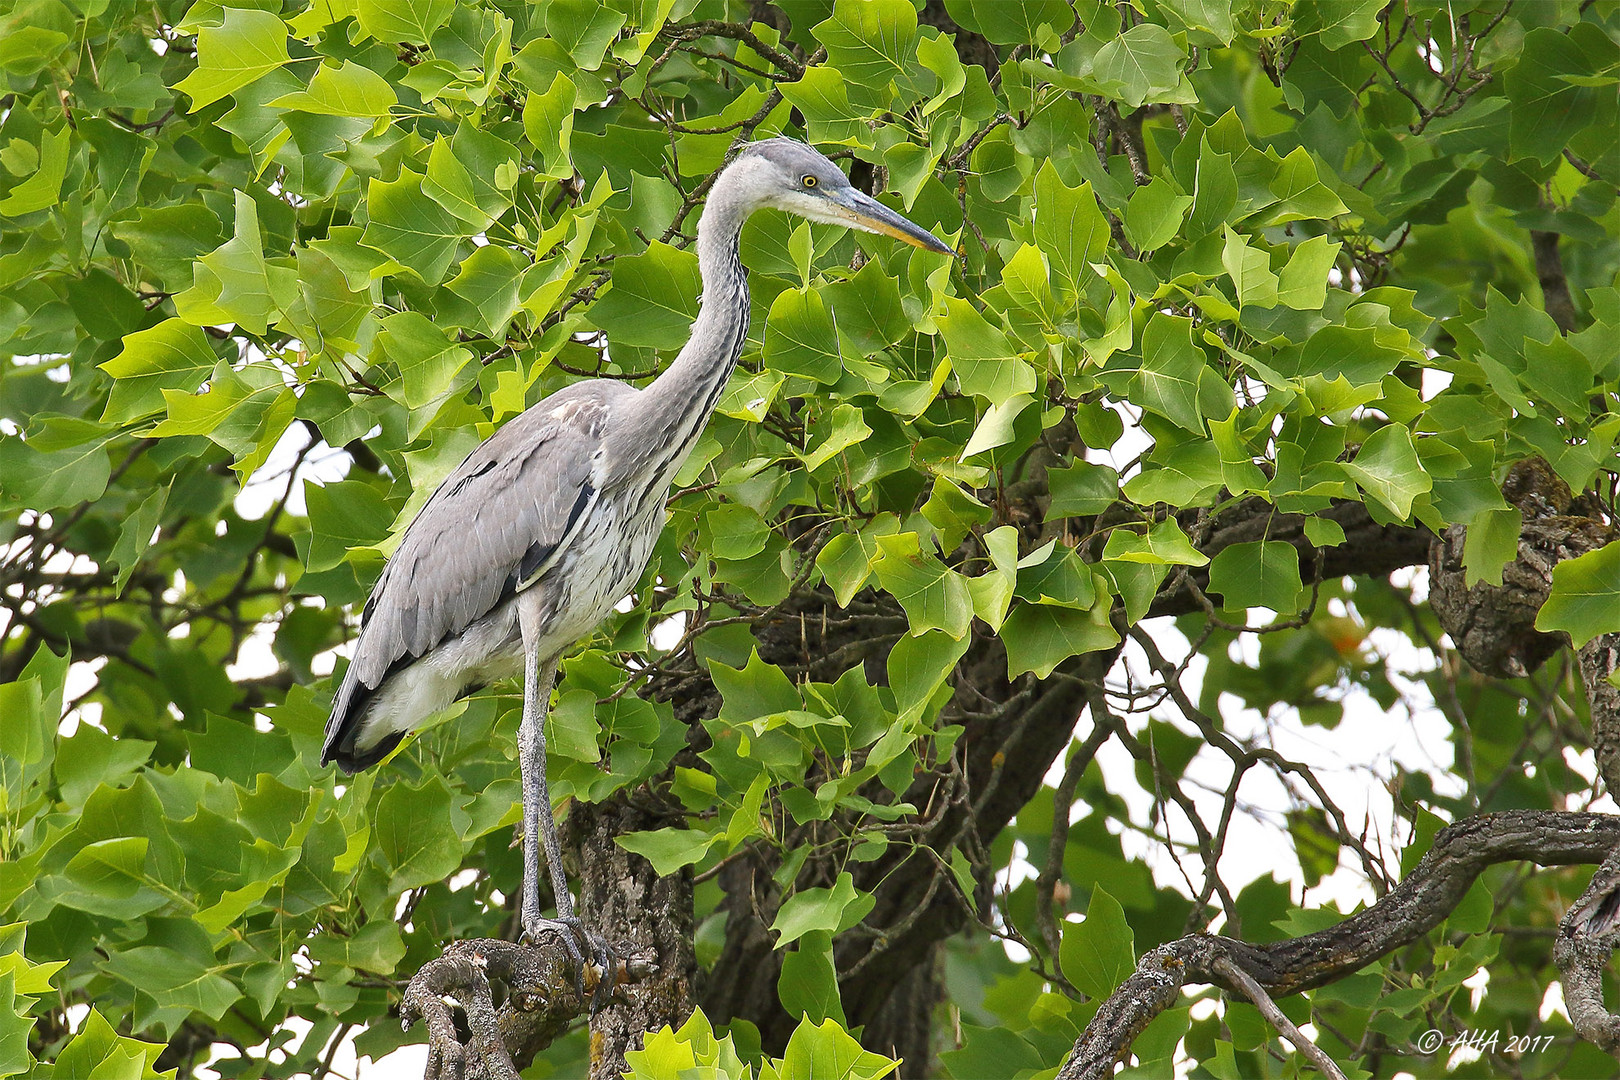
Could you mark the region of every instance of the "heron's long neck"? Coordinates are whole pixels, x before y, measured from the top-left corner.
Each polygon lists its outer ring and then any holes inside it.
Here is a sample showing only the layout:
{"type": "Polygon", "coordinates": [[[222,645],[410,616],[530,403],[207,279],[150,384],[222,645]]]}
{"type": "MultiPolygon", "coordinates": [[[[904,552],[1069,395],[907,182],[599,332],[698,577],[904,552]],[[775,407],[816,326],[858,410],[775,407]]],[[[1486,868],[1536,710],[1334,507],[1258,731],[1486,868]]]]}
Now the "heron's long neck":
{"type": "Polygon", "coordinates": [[[670,367],[642,392],[642,449],[653,469],[673,475],[697,439],[725,387],[743,347],[749,323],[749,297],[746,276],[738,258],[738,236],[747,212],[722,174],[710,196],[699,224],[697,244],[702,285],[701,307],[687,343],[670,367]]]}

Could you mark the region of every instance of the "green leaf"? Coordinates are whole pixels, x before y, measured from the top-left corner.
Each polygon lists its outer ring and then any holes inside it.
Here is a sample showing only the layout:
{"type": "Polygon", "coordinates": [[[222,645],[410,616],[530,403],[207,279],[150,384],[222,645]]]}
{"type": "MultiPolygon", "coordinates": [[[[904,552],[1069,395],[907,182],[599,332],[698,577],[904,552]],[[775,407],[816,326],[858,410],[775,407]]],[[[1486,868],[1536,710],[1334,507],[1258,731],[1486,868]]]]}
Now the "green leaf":
{"type": "Polygon", "coordinates": [[[45,209],[57,203],[68,163],[71,138],[69,130],[65,127],[55,131],[41,131],[41,142],[37,157],[37,166],[28,178],[12,187],[6,198],[0,201],[0,215],[15,217],[45,209]]]}
{"type": "Polygon", "coordinates": [[[343,480],[321,486],[306,482],[305,493],[311,532],[306,564],[308,571],[316,572],[334,567],[345,559],[350,549],[373,545],[387,536],[394,515],[375,488],[361,481],[343,480]]]}
{"type": "Polygon", "coordinates": [[[1200,42],[1195,40],[1193,44],[1215,44],[1225,46],[1231,43],[1236,33],[1231,0],[1161,0],[1161,5],[1167,10],[1189,30],[1200,32],[1213,38],[1214,42],[1200,42]]]}
{"type": "Polygon", "coordinates": [[[1151,527],[1145,535],[1134,532],[1126,528],[1116,528],[1110,534],[1104,550],[1104,560],[1151,564],[1201,566],[1208,564],[1209,559],[1195,548],[1174,517],[1167,517],[1151,527]]]}
{"type": "Polygon", "coordinates": [[[1327,49],[1336,50],[1372,37],[1379,27],[1378,15],[1386,5],[1380,0],[1303,0],[1294,14],[1295,33],[1301,36],[1319,35],[1321,42],[1327,49]]]}
{"type": "Polygon", "coordinates": [[[1221,487],[1225,480],[1219,450],[1211,441],[1192,440],[1172,447],[1166,454],[1155,450],[1148,467],[1125,482],[1122,489],[1128,498],[1141,503],[1166,503],[1173,506],[1191,506],[1221,487]]]}
{"type": "Polygon", "coordinates": [[[1102,513],[1119,498],[1119,474],[1111,467],[1077,460],[1070,467],[1049,469],[1048,484],[1052,500],[1047,512],[1049,518],[1073,515],[1094,515],[1102,513]]]}
{"type": "Polygon", "coordinates": [[[660,877],[672,875],[683,867],[699,862],[713,843],[721,838],[721,834],[669,827],[657,830],[621,834],[614,837],[615,843],[625,850],[646,858],[660,877]]]}
{"type": "Polygon", "coordinates": [[[1294,614],[1303,606],[1306,594],[1300,575],[1298,551],[1292,544],[1279,541],[1234,543],[1216,554],[1210,565],[1210,590],[1221,595],[1225,606],[1232,609],[1255,607],[1268,608],[1284,616],[1294,614]]]}
{"type": "Polygon", "coordinates": [[[855,1038],[840,1028],[835,1019],[828,1019],[817,1025],[804,1020],[790,1038],[782,1060],[778,1063],[768,1062],[763,1066],[759,1080],[880,1080],[897,1069],[900,1062],[865,1050],[855,1038]]]}
{"type": "Polygon", "coordinates": [[[1348,209],[1335,193],[1321,181],[1315,161],[1304,147],[1296,147],[1280,163],[1269,188],[1278,200],[1276,205],[1267,209],[1263,217],[1266,224],[1275,225],[1297,220],[1324,219],[1347,213],[1348,209]]]}
{"type": "Polygon", "coordinates": [[[827,49],[827,63],[847,81],[876,95],[879,103],[886,103],[891,82],[906,79],[906,68],[913,55],[913,42],[917,33],[917,12],[908,0],[836,0],[831,17],[815,26],[812,33],[827,49]]]}
{"type": "Polygon", "coordinates": [[[1098,206],[1089,181],[1071,189],[1059,177],[1049,159],[1036,174],[1034,186],[1035,206],[1034,240],[1071,298],[1084,293],[1085,283],[1092,274],[1088,264],[1102,262],[1111,238],[1107,222],[1098,206]]]}
{"type": "Polygon", "coordinates": [[[217,1021],[243,996],[241,990],[223,974],[228,966],[206,964],[194,957],[164,946],[138,946],[112,953],[101,965],[103,969],[154,1000],[160,1009],[174,1009],[183,1014],[195,1012],[217,1021]]]}
{"type": "Polygon", "coordinates": [[[105,440],[95,439],[78,446],[43,452],[18,437],[0,438],[0,489],[7,501],[38,512],[73,506],[100,498],[107,488],[111,471],[105,440]]]}
{"type": "Polygon", "coordinates": [[[1432,479],[1422,468],[1415,450],[1410,431],[1402,425],[1392,423],[1380,428],[1367,438],[1353,460],[1342,467],[1368,496],[1384,507],[1398,520],[1410,518],[1413,500],[1432,489],[1432,479]]]}
{"type": "Polygon", "coordinates": [[[571,147],[576,90],[573,81],[566,75],[559,72],[546,92],[531,92],[525,102],[522,115],[524,131],[528,141],[541,155],[540,175],[552,179],[567,179],[572,176],[571,147]]]}
{"type": "Polygon", "coordinates": [[[1583,85],[1566,77],[1612,71],[1620,56],[1611,36],[1598,26],[1579,23],[1565,30],[1538,25],[1525,36],[1518,61],[1508,71],[1504,80],[1510,105],[1510,157],[1531,157],[1546,165],[1556,160],[1595,110],[1607,109],[1615,99],[1612,88],[1583,85]]]}
{"type": "Polygon", "coordinates": [[[995,632],[999,633],[1003,627],[1017,584],[1017,534],[1013,526],[1003,525],[982,536],[984,546],[991,559],[992,568],[980,576],[969,579],[967,583],[972,597],[974,614],[983,620],[995,632]]]}
{"type": "Polygon", "coordinates": [[[725,504],[705,512],[704,522],[712,539],[708,549],[717,558],[736,560],[748,559],[764,549],[770,535],[769,526],[755,509],[749,506],[734,504],[725,504]]]}
{"type": "Polygon", "coordinates": [[[1098,50],[1092,65],[1092,81],[1103,95],[1120,101],[1134,109],[1150,101],[1172,101],[1191,102],[1192,97],[1175,93],[1183,80],[1181,67],[1185,59],[1185,50],[1178,47],[1168,31],[1156,24],[1142,21],[1109,41],[1098,50]]]}
{"type": "Polygon", "coordinates": [[[1225,242],[1222,254],[1222,263],[1233,283],[1241,306],[1274,307],[1278,300],[1278,277],[1269,270],[1269,255],[1263,250],[1248,246],[1242,236],[1229,228],[1224,228],[1225,242]]]}
{"type": "Polygon", "coordinates": [[[1620,631],[1620,543],[1611,543],[1597,550],[1575,558],[1562,560],[1554,567],[1551,590],[1535,621],[1536,629],[1545,632],[1564,632],[1569,634],[1574,647],[1579,648],[1598,635],[1620,631]]]}
{"type": "Polygon", "coordinates": [[[876,539],[878,535],[896,532],[899,526],[890,514],[857,531],[839,532],[832,537],[817,556],[816,564],[826,581],[833,589],[840,606],[847,606],[856,593],[868,580],[871,562],[878,554],[876,539]]]}
{"type": "Polygon", "coordinates": [[[809,470],[814,471],[872,435],[872,429],[866,424],[862,410],[856,406],[846,402],[838,405],[824,418],[812,425],[808,434],[812,447],[799,455],[809,470]]]}
{"type": "Polygon", "coordinates": [[[399,925],[391,920],[373,920],[366,923],[350,936],[324,935],[310,943],[310,954],[318,963],[336,965],[371,972],[385,976],[393,973],[406,951],[399,925]]]}
{"type": "Polygon", "coordinates": [[[896,710],[901,720],[909,722],[920,719],[943,703],[939,698],[955,665],[968,649],[969,638],[956,639],[942,631],[932,631],[919,636],[905,635],[890,650],[886,664],[890,687],[894,690],[896,710]]]}
{"type": "Polygon", "coordinates": [[[1176,237],[1182,225],[1185,213],[1193,204],[1193,197],[1179,193],[1171,183],[1162,177],[1156,177],[1148,185],[1138,188],[1132,195],[1124,216],[1124,223],[1128,238],[1142,251],[1151,251],[1161,247],[1176,237]]]}
{"type": "Polygon", "coordinates": [[[807,137],[813,142],[844,142],[856,137],[862,126],[848,98],[845,79],[833,67],[816,65],[806,67],[799,81],[777,84],[784,98],[805,117],[807,137]]]}
{"type": "Polygon", "coordinates": [[[1028,407],[1035,403],[1033,396],[1028,394],[1018,394],[992,405],[984,414],[962,452],[961,458],[965,461],[976,455],[1013,442],[1016,437],[1016,423],[1028,407]]]}
{"type": "Polygon", "coordinates": [[[149,842],[146,837],[127,836],[92,842],[79,849],[65,867],[65,875],[82,889],[98,897],[119,901],[132,899],[146,879],[145,869],[149,842]]]}
{"type": "Polygon", "coordinates": [[[195,113],[217,100],[230,94],[291,61],[287,48],[288,28],[279,16],[270,11],[225,7],[220,26],[203,26],[198,32],[197,68],[173,88],[191,97],[191,112],[195,113]]]}
{"type": "Polygon", "coordinates": [[[830,385],[837,382],[843,373],[842,361],[832,317],[820,295],[810,289],[788,289],[779,294],[773,302],[764,330],[764,359],[771,368],[789,374],[802,376],[830,385]]]}
{"type": "Polygon", "coordinates": [[[1482,581],[1495,587],[1503,584],[1503,568],[1517,557],[1523,522],[1522,513],[1515,507],[1485,508],[1468,521],[1464,547],[1465,586],[1470,588],[1482,581]]]}
{"type": "Polygon", "coordinates": [[[545,8],[545,27],[548,36],[563,48],[580,68],[592,72],[600,67],[605,53],[626,21],[624,12],[591,0],[552,0],[545,8]]]}
{"type": "Polygon", "coordinates": [[[698,310],[700,278],[695,254],[655,241],[641,254],[614,259],[612,286],[590,309],[590,321],[608,333],[611,340],[627,345],[660,348],[675,348],[685,343],[698,310]]]}
{"type": "Polygon", "coordinates": [[[815,1024],[830,1019],[842,1026],[847,1023],[841,1004],[833,959],[831,933],[825,931],[811,931],[801,936],[797,948],[784,954],[777,986],[780,1002],[788,1014],[815,1024]]]}
{"type": "MultiPolygon", "coordinates": [[[[433,776],[414,786],[401,782],[393,783],[377,802],[373,832],[377,854],[389,875],[388,890],[396,894],[421,885],[445,881],[461,864],[463,844],[455,824],[456,808],[452,793],[442,778],[433,776]]],[[[552,812],[548,806],[541,813],[552,812]]]]}
{"type": "Polygon", "coordinates": [[[861,351],[874,352],[901,341],[911,330],[911,324],[906,316],[895,280],[876,259],[868,261],[853,277],[827,285],[821,290],[841,339],[854,342],[861,351]]]}
{"type": "Polygon", "coordinates": [[[1064,976],[1080,990],[1096,998],[1106,998],[1133,972],[1136,963],[1133,932],[1118,901],[1098,885],[1093,887],[1084,922],[1064,922],[1060,950],[1060,963],[1064,976]]]}
{"type": "Polygon", "coordinates": [[[875,899],[869,894],[861,893],[854,887],[852,875],[847,871],[839,874],[833,888],[812,888],[798,891],[783,903],[770,929],[779,934],[776,948],[782,948],[812,931],[836,933],[859,922],[874,907],[875,899]]]}
{"type": "Polygon", "coordinates": [[[966,581],[932,555],[920,552],[917,533],[907,532],[877,538],[879,553],[872,566],[884,588],[898,600],[908,616],[910,636],[919,636],[931,630],[942,630],[955,640],[965,638],[974,613],[966,581]]]}
{"type": "Polygon", "coordinates": [[[723,701],[720,717],[734,723],[747,723],[761,716],[803,709],[804,704],[796,690],[779,668],[762,660],[754,649],[744,667],[738,670],[718,661],[712,661],[709,667],[715,686],[721,692],[723,701]]]}
{"type": "Polygon", "coordinates": [[[1000,633],[1006,647],[1008,678],[1012,679],[1027,671],[1042,679],[1049,677],[1057,666],[1070,657],[1109,648],[1119,642],[1119,636],[1110,623],[1107,603],[1099,604],[1085,610],[1035,603],[1024,603],[1014,607],[1002,625],[1000,633]]]}
{"type": "Polygon", "coordinates": [[[0,706],[8,722],[0,727],[0,786],[0,794],[9,808],[25,805],[36,782],[50,771],[55,753],[56,717],[47,715],[41,684],[37,677],[0,685],[0,706]]]}
{"type": "Polygon", "coordinates": [[[1133,381],[1132,401],[1192,432],[1202,435],[1205,425],[1199,402],[1200,379],[1207,366],[1205,355],[1192,341],[1192,320],[1156,312],[1149,319],[1142,341],[1143,364],[1133,381]]]}
{"type": "Polygon", "coordinates": [[[455,8],[455,0],[355,0],[353,7],[359,25],[364,33],[383,42],[402,42],[414,45],[427,45],[435,30],[448,23],[455,8]]]}
{"type": "Polygon", "coordinates": [[[1034,369],[1020,358],[1017,350],[1003,331],[986,320],[968,301],[954,297],[944,297],[943,310],[935,315],[935,321],[945,339],[946,349],[963,391],[981,397],[991,404],[997,404],[1020,394],[1031,394],[1037,385],[1034,369]]]}
{"type": "Polygon", "coordinates": [[[481,231],[512,206],[519,154],[513,145],[471,123],[462,123],[448,141],[441,137],[433,143],[423,183],[423,192],[477,231],[481,231]]]}
{"type": "Polygon", "coordinates": [[[387,357],[398,366],[400,377],[397,394],[393,383],[389,384],[390,393],[408,407],[414,409],[429,405],[448,391],[460,370],[473,358],[471,351],[452,342],[445,332],[419,312],[404,311],[382,319],[383,332],[378,339],[387,357]]]}
{"type": "Polygon", "coordinates": [[[505,247],[489,244],[478,248],[463,261],[456,277],[446,287],[471,305],[474,316],[465,324],[493,339],[502,339],[509,323],[519,309],[519,293],[522,273],[531,265],[518,254],[505,247]]]}
{"type": "Polygon", "coordinates": [[[338,65],[323,64],[316,69],[307,89],[282,96],[270,102],[271,107],[298,111],[319,115],[353,117],[386,117],[397,102],[397,96],[391,84],[376,72],[351,60],[345,60],[338,65]]]}
{"type": "Polygon", "coordinates": [[[114,589],[115,596],[121,594],[143,555],[149,548],[159,524],[171,486],[157,488],[123,521],[118,540],[113,547],[110,558],[118,568],[114,589]]]}
{"type": "Polygon", "coordinates": [[[118,1034],[94,1006],[82,1022],[78,1031],[56,1058],[51,1080],[76,1080],[81,1077],[99,1080],[160,1080],[160,1075],[152,1067],[165,1048],[162,1044],[144,1042],[118,1034]]]}
{"type": "Polygon", "coordinates": [[[939,547],[943,552],[955,549],[970,531],[989,522],[994,512],[979,500],[947,477],[939,476],[935,480],[929,499],[920,507],[921,514],[939,531],[939,547]]]}
{"type": "Polygon", "coordinates": [[[146,311],[137,298],[117,279],[105,270],[94,269],[82,278],[69,281],[65,287],[75,315],[86,330],[96,337],[105,340],[116,340],[137,329],[146,319],[146,311]]]}
{"type": "Polygon", "coordinates": [[[1310,237],[1295,248],[1281,273],[1277,293],[1278,303],[1295,310],[1318,311],[1325,304],[1329,273],[1333,268],[1342,244],[1338,242],[1329,242],[1324,236],[1310,237]]]}
{"type": "Polygon", "coordinates": [[[424,175],[403,168],[397,180],[391,183],[372,178],[368,190],[369,219],[360,242],[383,253],[401,265],[410,268],[428,285],[438,284],[453,260],[461,240],[472,232],[467,225],[423,192],[424,175]]]}
{"type": "Polygon", "coordinates": [[[174,298],[180,318],[196,325],[203,326],[234,322],[250,333],[265,335],[272,312],[276,309],[258,221],[257,205],[247,192],[235,192],[234,235],[217,249],[198,259],[194,287],[174,298]]]}
{"type": "Polygon", "coordinates": [[[1073,26],[1076,11],[1067,0],[946,0],[946,9],[959,25],[982,34],[987,40],[999,45],[1027,45],[1056,44],[1057,36],[1073,26]]]}
{"type": "Polygon", "coordinates": [[[115,382],[102,418],[105,422],[126,422],[165,409],[163,390],[170,389],[193,393],[209,375],[218,359],[202,330],[172,317],[152,327],[125,336],[120,354],[100,366],[115,382]]]}

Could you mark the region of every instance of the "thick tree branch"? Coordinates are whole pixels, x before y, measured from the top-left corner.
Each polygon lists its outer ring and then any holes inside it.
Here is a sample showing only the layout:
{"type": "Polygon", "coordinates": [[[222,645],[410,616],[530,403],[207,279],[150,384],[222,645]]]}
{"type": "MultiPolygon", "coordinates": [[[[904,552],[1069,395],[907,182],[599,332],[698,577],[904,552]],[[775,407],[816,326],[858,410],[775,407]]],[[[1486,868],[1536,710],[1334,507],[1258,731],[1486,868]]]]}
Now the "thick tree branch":
{"type": "MultiPolygon", "coordinates": [[[[544,934],[534,946],[494,939],[470,939],[452,943],[441,956],[425,964],[409,982],[401,1008],[402,1025],[408,1030],[418,1019],[425,1020],[430,1040],[426,1080],[510,1080],[585,1011],[590,999],[579,995],[566,949],[557,934],[544,934]],[[449,998],[459,1005],[464,1016],[465,1032],[459,1025],[449,998]],[[505,990],[497,1006],[492,982],[505,990]]],[[[617,954],[614,972],[593,972],[586,989],[598,978],[610,978],[616,987],[647,978],[656,970],[649,957],[626,949],[617,954]]]]}
{"type": "Polygon", "coordinates": [[[1620,1017],[1608,1010],[1603,997],[1603,976],[1620,932],[1620,849],[1615,849],[1595,873],[1584,894],[1562,919],[1552,954],[1562,976],[1565,1001],[1576,1032],[1610,1054],[1620,1050],[1620,1017]]]}
{"type": "Polygon", "coordinates": [[[680,818],[664,808],[644,805],[645,799],[620,795],[598,804],[575,804],[569,815],[570,849],[580,852],[580,905],[600,933],[633,949],[645,962],[642,976],[592,1018],[590,1076],[595,1080],[617,1080],[627,1069],[625,1051],[639,1049],[644,1034],[667,1025],[677,1028],[686,1020],[695,1002],[693,984],[697,971],[694,947],[693,885],[690,867],[661,878],[646,859],[615,844],[615,836],[663,827],[680,818]]]}
{"type": "Polygon", "coordinates": [[[1528,861],[1545,867],[1597,863],[1608,858],[1620,842],[1620,816],[1527,810],[1502,812],[1466,819],[1442,830],[1418,866],[1380,902],[1325,930],[1261,947],[1214,935],[1193,934],[1153,949],[1142,957],[1136,971],[1100,1008],[1060,1072],[1058,1080],[1105,1080],[1150,1021],[1177,1001],[1184,985],[1201,982],[1239,991],[1221,971],[1223,960],[1237,965],[1274,997],[1312,989],[1350,974],[1434,929],[1452,912],[1484,868],[1501,862],[1528,861]]]}
{"type": "Polygon", "coordinates": [[[1620,634],[1603,634],[1588,642],[1577,653],[1583,682],[1588,696],[1592,743],[1600,774],[1612,797],[1620,794],[1620,690],[1610,680],[1620,668],[1620,634]]]}

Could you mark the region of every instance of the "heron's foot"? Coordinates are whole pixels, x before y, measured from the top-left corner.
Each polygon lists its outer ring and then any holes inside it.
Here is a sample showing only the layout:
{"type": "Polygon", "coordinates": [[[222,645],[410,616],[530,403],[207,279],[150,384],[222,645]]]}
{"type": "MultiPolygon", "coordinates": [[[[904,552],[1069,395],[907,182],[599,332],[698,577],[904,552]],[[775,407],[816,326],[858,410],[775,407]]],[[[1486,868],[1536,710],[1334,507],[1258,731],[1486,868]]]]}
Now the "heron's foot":
{"type": "Polygon", "coordinates": [[[534,945],[542,933],[555,934],[573,962],[576,989],[582,1000],[589,996],[590,1014],[594,1017],[607,1003],[625,970],[616,951],[603,936],[591,930],[576,915],[553,919],[533,917],[524,920],[525,926],[519,940],[521,944],[534,945]]]}

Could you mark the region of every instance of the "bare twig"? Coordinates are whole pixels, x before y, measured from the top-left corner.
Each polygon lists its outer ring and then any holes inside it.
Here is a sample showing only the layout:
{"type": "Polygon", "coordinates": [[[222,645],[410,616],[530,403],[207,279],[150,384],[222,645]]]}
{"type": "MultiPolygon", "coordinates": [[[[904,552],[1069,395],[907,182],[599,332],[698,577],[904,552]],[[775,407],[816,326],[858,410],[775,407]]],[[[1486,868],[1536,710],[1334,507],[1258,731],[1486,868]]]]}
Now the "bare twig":
{"type": "Polygon", "coordinates": [[[1223,975],[1247,997],[1280,1034],[1324,1076],[1332,1080],[1346,1080],[1345,1076],[1329,1056],[1318,1047],[1283,1013],[1263,987],[1227,956],[1219,956],[1214,963],[1215,970],[1223,975]]]}

